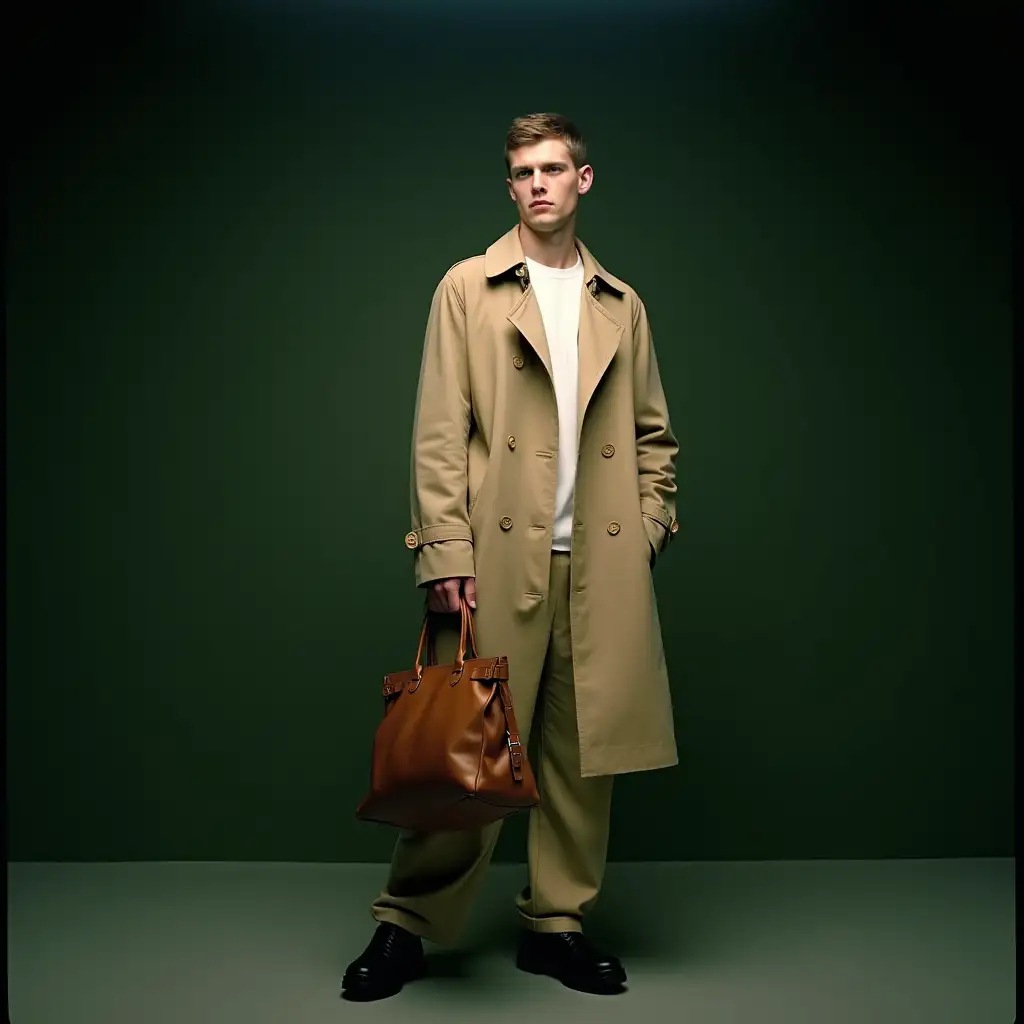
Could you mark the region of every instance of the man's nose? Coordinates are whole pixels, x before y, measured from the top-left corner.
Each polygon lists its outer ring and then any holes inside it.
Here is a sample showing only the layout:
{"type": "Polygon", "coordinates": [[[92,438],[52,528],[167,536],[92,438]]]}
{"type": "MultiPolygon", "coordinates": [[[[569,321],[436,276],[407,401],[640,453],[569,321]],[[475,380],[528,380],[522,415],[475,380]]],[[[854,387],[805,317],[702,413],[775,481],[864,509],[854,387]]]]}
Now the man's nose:
{"type": "Polygon", "coordinates": [[[532,191],[537,192],[543,190],[543,184],[540,172],[536,172],[533,178],[532,185],[532,191]]]}

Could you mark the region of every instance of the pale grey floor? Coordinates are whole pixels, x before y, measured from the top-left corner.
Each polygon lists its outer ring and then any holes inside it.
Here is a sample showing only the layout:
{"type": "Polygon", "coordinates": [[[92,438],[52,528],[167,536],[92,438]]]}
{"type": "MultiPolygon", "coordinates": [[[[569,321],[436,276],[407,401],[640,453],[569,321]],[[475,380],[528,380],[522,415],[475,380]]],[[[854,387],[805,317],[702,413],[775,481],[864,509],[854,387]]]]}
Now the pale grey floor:
{"type": "Polygon", "coordinates": [[[328,865],[188,863],[8,865],[9,1019],[16,1024],[326,1024],[338,1021],[466,1022],[623,1021],[639,1024],[661,1020],[696,1024],[1010,1024],[1015,1018],[1015,865],[1013,860],[609,865],[604,896],[587,929],[622,958],[631,978],[629,992],[611,998],[571,993],[552,980],[520,974],[513,965],[516,929],[512,899],[524,869],[494,864],[459,952],[430,951],[435,972],[391,1000],[354,1005],[338,998],[340,974],[373,932],[367,905],[385,878],[385,865],[328,865]]]}

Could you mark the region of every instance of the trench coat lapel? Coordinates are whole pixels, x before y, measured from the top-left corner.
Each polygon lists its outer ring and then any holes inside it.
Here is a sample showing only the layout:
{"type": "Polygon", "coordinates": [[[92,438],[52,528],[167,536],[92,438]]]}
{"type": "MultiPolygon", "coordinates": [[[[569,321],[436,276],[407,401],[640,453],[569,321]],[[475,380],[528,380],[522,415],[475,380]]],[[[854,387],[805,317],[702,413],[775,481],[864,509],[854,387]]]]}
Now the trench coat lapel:
{"type": "Polygon", "coordinates": [[[579,326],[578,349],[578,430],[581,431],[588,405],[600,381],[618,350],[623,334],[623,326],[609,315],[585,286],[582,291],[579,326]]]}
{"type": "Polygon", "coordinates": [[[519,302],[515,305],[507,317],[534,350],[544,365],[549,376],[553,381],[553,373],[550,352],[543,323],[542,314],[534,291],[531,286],[522,295],[519,302]]]}
{"type": "MultiPolygon", "coordinates": [[[[601,266],[586,246],[577,237],[576,244],[584,266],[584,285],[582,289],[578,341],[579,364],[578,385],[578,429],[582,429],[585,413],[596,389],[616,353],[624,332],[624,326],[601,305],[591,289],[604,286],[622,295],[627,289],[624,283],[601,266]]],[[[549,376],[553,381],[551,357],[540,308],[533,288],[528,286],[506,318],[522,335],[540,358],[549,376]]],[[[519,238],[517,225],[489,247],[485,255],[485,273],[489,279],[499,277],[515,267],[525,270],[525,259],[519,238]]]]}

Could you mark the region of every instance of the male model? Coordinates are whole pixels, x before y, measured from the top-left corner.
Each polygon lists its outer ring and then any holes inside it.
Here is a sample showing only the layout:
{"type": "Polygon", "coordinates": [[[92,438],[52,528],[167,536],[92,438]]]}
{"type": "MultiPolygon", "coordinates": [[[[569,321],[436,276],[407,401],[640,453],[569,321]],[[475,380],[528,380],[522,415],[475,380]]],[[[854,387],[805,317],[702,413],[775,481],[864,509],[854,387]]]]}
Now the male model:
{"type": "MultiPolygon", "coordinates": [[[[651,569],[677,531],[674,464],[677,453],[644,305],[631,287],[603,268],[576,236],[577,206],[594,182],[583,140],[571,122],[553,113],[517,118],[506,138],[507,186],[520,222],[484,253],[452,266],[436,289],[429,314],[417,397],[412,453],[412,528],[405,538],[430,610],[456,613],[463,593],[473,609],[480,656],[507,654],[516,713],[537,780],[541,804],[529,813],[529,882],[515,900],[523,928],[517,963],[525,971],[553,976],[572,988],[599,993],[620,992],[627,977],[619,960],[596,949],[583,935],[582,922],[598,897],[606,861],[614,775],[677,764],[671,699],[651,569]]],[[[498,837],[500,823],[468,832],[401,833],[385,889],[372,905],[378,928],[365,952],[347,969],[342,988],[349,999],[374,999],[393,994],[426,969],[422,938],[448,945],[458,937],[498,837]]]]}

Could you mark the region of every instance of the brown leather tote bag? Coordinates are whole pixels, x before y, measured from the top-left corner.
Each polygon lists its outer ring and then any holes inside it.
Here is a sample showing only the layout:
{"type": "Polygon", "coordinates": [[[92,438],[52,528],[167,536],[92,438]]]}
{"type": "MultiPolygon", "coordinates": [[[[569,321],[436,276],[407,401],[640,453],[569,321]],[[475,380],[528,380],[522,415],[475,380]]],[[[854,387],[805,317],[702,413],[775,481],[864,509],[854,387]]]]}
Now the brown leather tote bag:
{"type": "Polygon", "coordinates": [[[389,674],[383,684],[385,711],[374,738],[370,790],[357,809],[358,818],[417,831],[462,830],[479,827],[540,803],[534,775],[520,740],[508,680],[508,656],[478,658],[471,610],[463,597],[458,653],[454,665],[436,665],[430,612],[426,612],[413,669],[389,674]]]}

